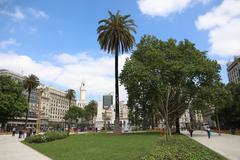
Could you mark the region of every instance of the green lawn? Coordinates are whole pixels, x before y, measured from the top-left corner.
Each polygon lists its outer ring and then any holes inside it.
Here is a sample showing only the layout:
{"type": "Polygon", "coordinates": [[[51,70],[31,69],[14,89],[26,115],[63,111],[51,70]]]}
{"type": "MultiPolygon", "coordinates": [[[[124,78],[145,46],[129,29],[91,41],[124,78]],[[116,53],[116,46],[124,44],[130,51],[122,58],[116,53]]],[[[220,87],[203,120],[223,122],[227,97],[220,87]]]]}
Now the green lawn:
{"type": "MultiPolygon", "coordinates": [[[[160,137],[158,133],[125,134],[120,136],[115,136],[111,134],[96,134],[74,135],[62,140],[57,140],[52,142],[37,144],[28,144],[28,145],[51,158],[54,160],[137,160],[141,159],[148,160],[160,160],[161,155],[165,155],[169,157],[169,155],[179,155],[178,160],[181,160],[181,156],[186,158],[184,160],[189,157],[193,159],[200,160],[209,159],[214,160],[214,158],[218,160],[224,160],[224,158],[204,147],[198,143],[184,136],[173,136],[172,142],[166,143],[163,137],[160,137]]],[[[171,160],[170,158],[165,160],[171,160]]]]}

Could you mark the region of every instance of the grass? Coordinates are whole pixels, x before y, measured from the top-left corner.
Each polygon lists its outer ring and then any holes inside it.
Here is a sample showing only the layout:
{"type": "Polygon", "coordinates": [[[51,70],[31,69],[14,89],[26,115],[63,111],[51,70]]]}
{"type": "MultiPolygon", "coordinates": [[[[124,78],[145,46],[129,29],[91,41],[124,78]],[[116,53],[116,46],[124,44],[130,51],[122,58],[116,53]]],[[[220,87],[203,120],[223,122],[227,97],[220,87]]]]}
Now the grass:
{"type": "Polygon", "coordinates": [[[39,144],[28,144],[28,145],[51,158],[54,160],[125,160],[123,159],[130,160],[137,160],[141,157],[153,150],[156,144],[159,139],[159,134],[151,134],[153,133],[145,134],[130,134],[119,136],[115,136],[111,134],[102,133],[98,134],[94,134],[74,135],[62,140],[57,140],[57,141],[39,144]]]}
{"type": "Polygon", "coordinates": [[[173,160],[168,158],[169,157],[178,160],[203,160],[208,159],[215,160],[226,160],[225,158],[208,149],[200,144],[184,136],[174,136],[170,142],[165,142],[164,137],[160,137],[158,133],[147,133],[125,134],[121,136],[115,136],[111,134],[102,133],[98,134],[94,134],[74,135],[69,137],[65,139],[45,143],[37,144],[26,144],[51,158],[54,160],[140,160],[138,159],[147,160],[161,160],[161,156],[165,160],[173,160]]]}
{"type": "Polygon", "coordinates": [[[201,144],[185,136],[181,135],[174,135],[169,142],[166,142],[162,140],[158,142],[158,144],[153,151],[141,159],[142,160],[226,160],[226,158],[209,149],[201,144]]]}

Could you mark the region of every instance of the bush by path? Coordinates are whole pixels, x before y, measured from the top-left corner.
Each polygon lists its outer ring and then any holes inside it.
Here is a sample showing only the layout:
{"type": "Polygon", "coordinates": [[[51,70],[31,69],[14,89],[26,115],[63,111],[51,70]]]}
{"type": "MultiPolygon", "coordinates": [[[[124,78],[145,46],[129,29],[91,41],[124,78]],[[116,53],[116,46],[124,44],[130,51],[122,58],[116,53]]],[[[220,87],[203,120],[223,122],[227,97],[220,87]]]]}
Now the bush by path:
{"type": "Polygon", "coordinates": [[[67,137],[68,135],[68,133],[64,132],[48,132],[46,133],[41,135],[37,135],[29,137],[28,136],[25,140],[25,142],[32,143],[41,143],[53,141],[58,139],[62,139],[67,137]]]}

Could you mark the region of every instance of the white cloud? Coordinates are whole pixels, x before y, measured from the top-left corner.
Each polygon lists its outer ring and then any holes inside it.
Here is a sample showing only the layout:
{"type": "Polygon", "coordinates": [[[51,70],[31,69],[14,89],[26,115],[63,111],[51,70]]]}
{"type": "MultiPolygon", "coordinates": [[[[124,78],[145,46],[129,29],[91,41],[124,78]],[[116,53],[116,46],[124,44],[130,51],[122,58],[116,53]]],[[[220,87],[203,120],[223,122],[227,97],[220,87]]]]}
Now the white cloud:
{"type": "Polygon", "coordinates": [[[38,29],[34,27],[31,27],[30,29],[30,33],[36,32],[38,29]]]}
{"type": "Polygon", "coordinates": [[[198,17],[197,21],[195,22],[197,29],[201,30],[205,30],[209,31],[209,41],[211,45],[210,49],[212,54],[213,53],[222,56],[229,56],[240,55],[240,1],[238,0],[224,0],[221,4],[205,14],[198,17]]]}
{"type": "Polygon", "coordinates": [[[25,16],[21,10],[19,9],[21,8],[16,8],[14,12],[4,11],[5,10],[0,10],[0,14],[6,16],[8,16],[14,19],[15,20],[21,20],[25,18],[25,16]]]}
{"type": "Polygon", "coordinates": [[[49,15],[47,14],[43,11],[35,9],[30,7],[31,8],[26,8],[20,7],[22,8],[16,7],[14,11],[4,10],[0,10],[0,15],[6,16],[12,18],[14,20],[22,20],[26,18],[27,17],[32,17],[36,19],[49,19],[49,15]]]}
{"type": "Polygon", "coordinates": [[[7,40],[0,41],[0,49],[3,49],[11,45],[16,44],[16,40],[12,38],[11,38],[7,40]]]}
{"type": "MultiPolygon", "coordinates": [[[[25,74],[36,74],[40,79],[43,82],[57,86],[61,86],[66,89],[71,88],[75,89],[78,93],[81,82],[85,81],[87,88],[87,94],[93,96],[97,98],[102,95],[107,93],[114,92],[114,57],[106,55],[96,58],[91,56],[86,53],[79,54],[75,56],[66,53],[62,53],[55,56],[58,63],[55,65],[49,61],[43,62],[39,61],[35,61],[29,57],[25,55],[13,53],[0,53],[0,60],[1,58],[0,68],[3,68],[15,71],[21,73],[23,70],[25,74]],[[62,60],[65,58],[66,62],[62,60]]],[[[119,56],[119,71],[121,71],[126,59],[129,55],[124,54],[124,55],[119,56]]],[[[122,85],[120,88],[120,100],[127,100],[127,94],[122,85]]]]}
{"type": "Polygon", "coordinates": [[[185,9],[189,7],[193,4],[197,2],[198,3],[200,2],[204,4],[208,3],[211,0],[138,0],[138,5],[141,12],[146,15],[155,16],[166,17],[170,15],[170,14],[179,13],[183,11],[185,9]]]}
{"type": "Polygon", "coordinates": [[[55,80],[56,77],[61,73],[62,69],[59,67],[55,66],[48,62],[39,62],[35,61],[29,57],[25,55],[17,54],[13,52],[1,53],[0,51],[0,60],[1,58],[0,68],[8,69],[20,73],[23,71],[27,74],[31,74],[32,73],[37,75],[42,80],[50,82],[55,80]]]}
{"type": "Polygon", "coordinates": [[[216,61],[218,62],[217,63],[221,65],[225,65],[229,62],[227,60],[221,59],[216,61]]]}
{"type": "Polygon", "coordinates": [[[39,19],[48,19],[49,17],[44,11],[33,9],[35,8],[28,8],[28,11],[34,18],[39,19]]]}

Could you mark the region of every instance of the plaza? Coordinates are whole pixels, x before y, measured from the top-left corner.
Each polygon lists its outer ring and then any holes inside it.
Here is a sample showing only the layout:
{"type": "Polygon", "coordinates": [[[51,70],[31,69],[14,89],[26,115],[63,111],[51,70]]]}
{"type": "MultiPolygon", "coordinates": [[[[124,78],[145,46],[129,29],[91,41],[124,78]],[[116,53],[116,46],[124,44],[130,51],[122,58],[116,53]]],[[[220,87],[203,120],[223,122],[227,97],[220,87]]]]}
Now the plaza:
{"type": "Polygon", "coordinates": [[[240,46],[240,0],[154,0],[88,1],[70,0],[54,1],[0,0],[0,160],[180,160],[240,160],[240,46]]]}

